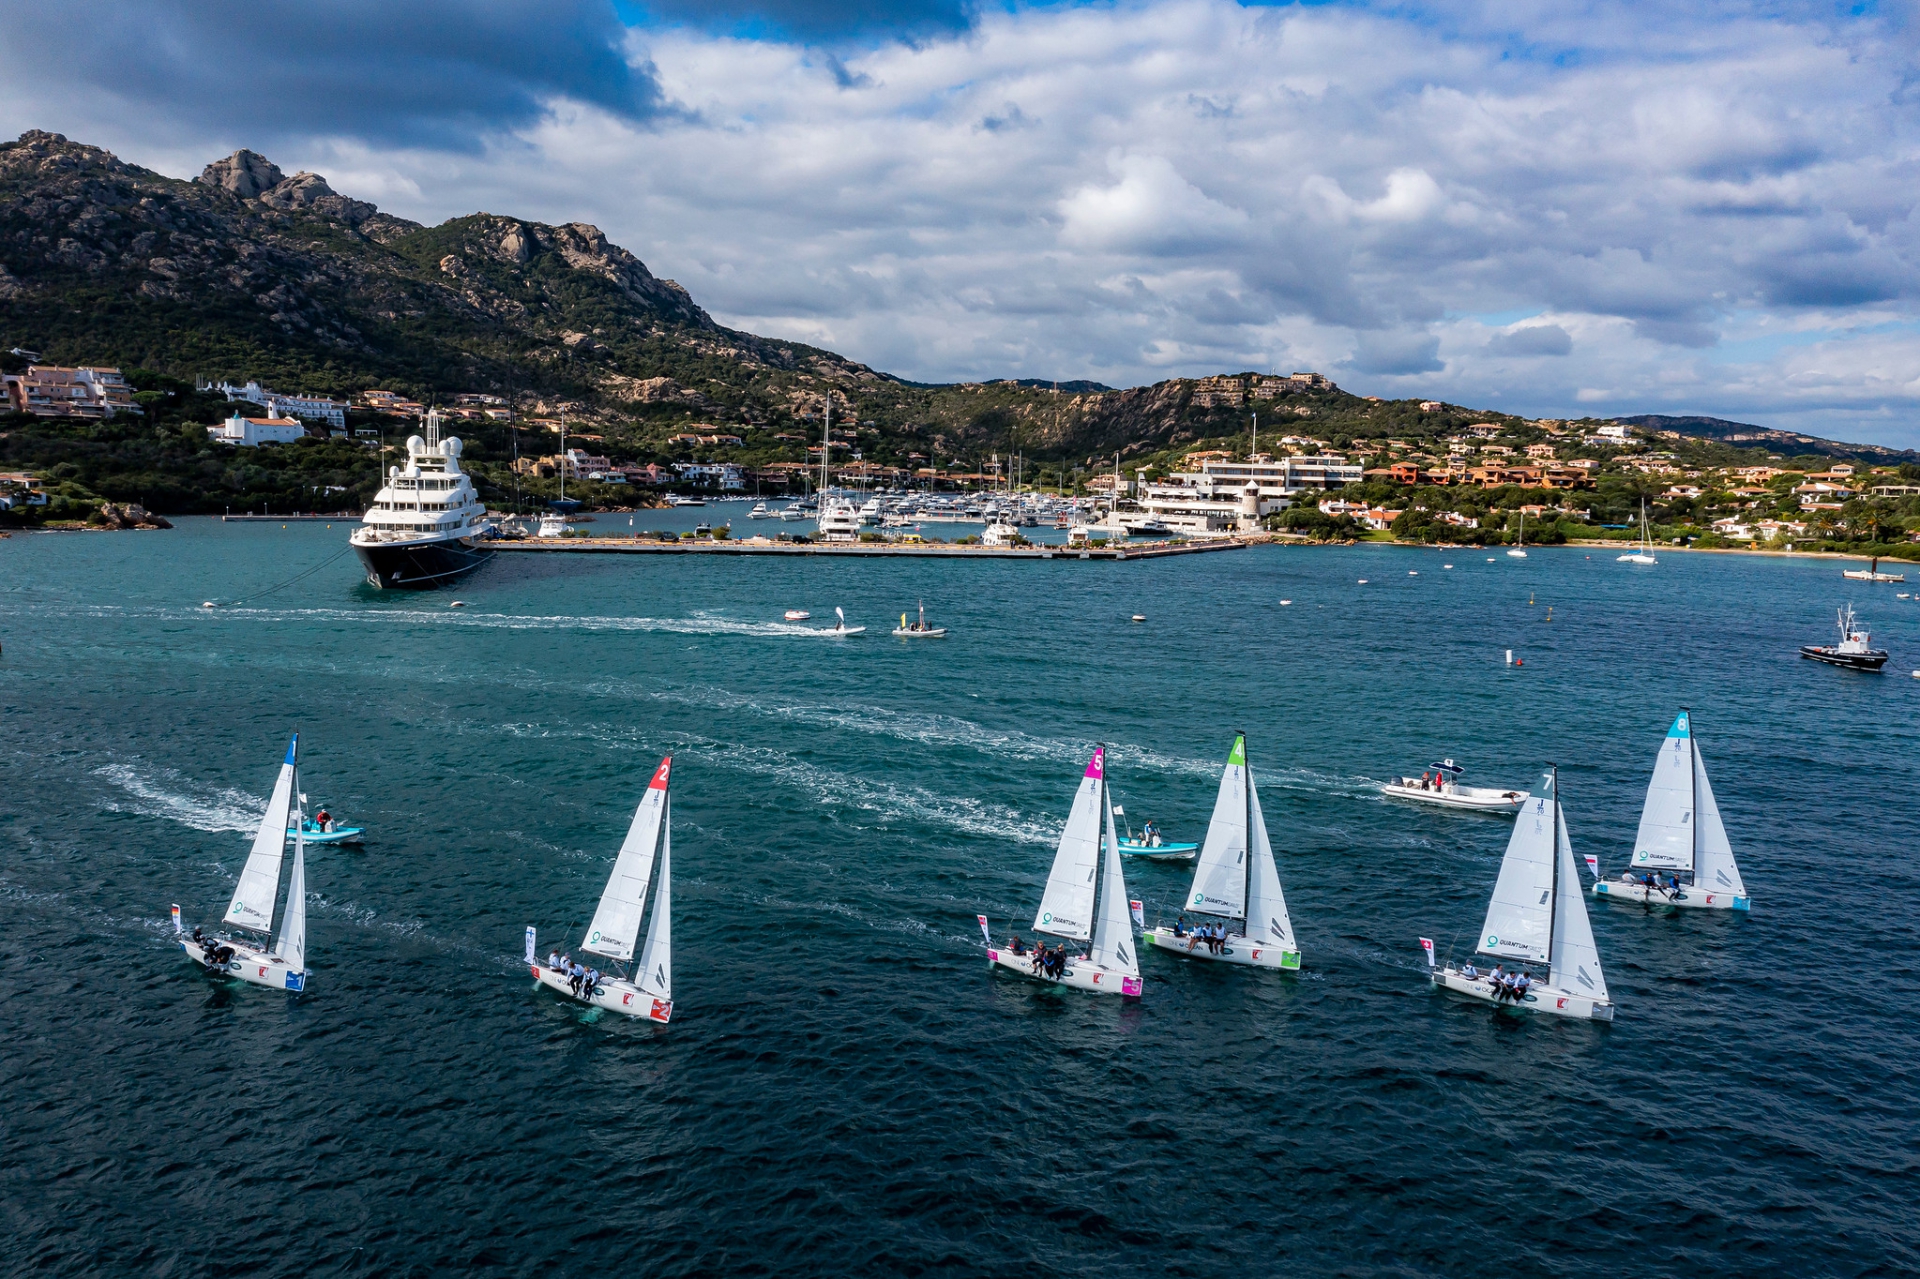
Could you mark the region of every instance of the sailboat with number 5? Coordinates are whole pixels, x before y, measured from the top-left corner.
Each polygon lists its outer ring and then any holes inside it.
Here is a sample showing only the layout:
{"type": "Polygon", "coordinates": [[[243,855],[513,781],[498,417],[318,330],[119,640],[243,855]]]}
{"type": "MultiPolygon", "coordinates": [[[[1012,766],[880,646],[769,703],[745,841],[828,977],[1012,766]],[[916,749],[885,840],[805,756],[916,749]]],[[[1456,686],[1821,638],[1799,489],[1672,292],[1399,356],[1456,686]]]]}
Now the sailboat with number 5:
{"type": "Polygon", "coordinates": [[[1245,734],[1236,734],[1185,905],[1189,913],[1224,920],[1225,936],[1212,941],[1161,923],[1145,935],[1151,944],[1185,957],[1276,969],[1299,970],[1301,961],[1251,770],[1247,762],[1245,734]]]}
{"type": "MultiPolygon", "coordinates": [[[[1035,932],[1089,945],[1084,955],[1063,955],[1058,966],[1049,966],[1035,951],[996,947],[987,935],[989,963],[1045,983],[1136,997],[1143,993],[1133,934],[1132,904],[1128,898],[1105,777],[1105,754],[1103,746],[1096,748],[1077,792],[1053,862],[1034,925],[1035,932]]],[[[989,930],[986,916],[978,916],[984,934],[989,930]]]]}
{"type": "Polygon", "coordinates": [[[1693,731],[1690,712],[1684,708],[1675,719],[1657,757],[1636,836],[1631,866],[1616,879],[1596,881],[1592,891],[1597,898],[1656,906],[1750,911],[1750,903],[1725,830],[1693,731]],[[1655,871],[1669,873],[1665,884],[1655,871]]]}
{"type": "Polygon", "coordinates": [[[591,983],[571,975],[571,968],[538,961],[535,928],[526,929],[526,959],[537,981],[574,1001],[633,1017],[666,1024],[671,1017],[670,780],[671,756],[661,760],[638,807],[580,949],[630,970],[606,974],[591,983]],[[653,907],[637,966],[632,963],[651,886],[653,907]]]}
{"type": "Polygon", "coordinates": [[[308,974],[305,963],[304,797],[298,791],[296,762],[298,734],[294,735],[228,909],[221,922],[237,932],[208,935],[197,925],[188,936],[183,931],[179,904],[171,907],[174,931],[185,953],[212,973],[235,976],[251,984],[297,992],[304,990],[308,974]],[[295,849],[283,905],[279,901],[280,878],[289,837],[295,849]]]}

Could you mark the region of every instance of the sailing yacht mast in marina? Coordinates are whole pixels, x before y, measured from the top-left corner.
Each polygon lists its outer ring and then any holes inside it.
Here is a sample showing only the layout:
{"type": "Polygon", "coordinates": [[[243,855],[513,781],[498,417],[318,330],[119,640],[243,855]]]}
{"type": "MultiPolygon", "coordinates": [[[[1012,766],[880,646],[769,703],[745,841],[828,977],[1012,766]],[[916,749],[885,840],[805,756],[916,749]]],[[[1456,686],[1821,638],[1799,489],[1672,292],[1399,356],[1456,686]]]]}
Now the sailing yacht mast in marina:
{"type": "Polygon", "coordinates": [[[627,972],[604,976],[591,986],[572,978],[567,970],[540,963],[537,953],[535,928],[526,929],[526,959],[536,980],[573,1000],[626,1015],[666,1024],[671,1017],[670,784],[671,756],[661,760],[632,821],[581,949],[625,967],[631,964],[651,885],[654,893],[653,909],[638,963],[627,972]]]}
{"type": "MultiPolygon", "coordinates": [[[[1611,1021],[1614,1015],[1594,941],[1557,786],[1557,769],[1550,767],[1517,819],[1488,908],[1475,953],[1547,967],[1547,976],[1517,998],[1470,965],[1456,968],[1451,962],[1431,974],[1435,987],[1488,1002],[1564,1016],[1611,1021]]],[[[1424,942],[1430,966],[1434,961],[1430,943],[1424,942]]]]}
{"type": "Polygon", "coordinates": [[[1057,976],[1036,965],[1033,956],[995,947],[988,939],[988,962],[1045,983],[1136,997],[1144,990],[1134,949],[1131,913],[1106,784],[1104,745],[1095,750],[1074,798],[1034,923],[1034,932],[1073,941],[1090,942],[1086,955],[1068,956],[1057,976]]]}
{"type": "Polygon", "coordinates": [[[1217,951],[1162,923],[1145,935],[1150,944],[1187,957],[1277,969],[1298,970],[1301,962],[1250,767],[1247,762],[1245,734],[1235,736],[1185,907],[1191,913],[1225,919],[1239,928],[1229,933],[1217,951]]]}
{"type": "Polygon", "coordinates": [[[1599,898],[1652,905],[1749,911],[1750,905],[1693,732],[1690,711],[1681,709],[1657,756],[1635,839],[1631,867],[1616,879],[1596,882],[1592,892],[1599,898]],[[1645,883],[1644,875],[1663,870],[1682,882],[1678,888],[1645,883]]]}
{"type": "Polygon", "coordinates": [[[305,966],[304,813],[298,787],[296,762],[298,734],[291,739],[275,786],[222,923],[240,932],[204,936],[198,927],[190,937],[183,934],[178,904],[171,911],[176,935],[185,953],[212,972],[230,974],[250,983],[277,989],[303,991],[308,974],[305,966]],[[285,849],[290,833],[295,848],[284,903],[279,905],[279,885],[285,849]]]}

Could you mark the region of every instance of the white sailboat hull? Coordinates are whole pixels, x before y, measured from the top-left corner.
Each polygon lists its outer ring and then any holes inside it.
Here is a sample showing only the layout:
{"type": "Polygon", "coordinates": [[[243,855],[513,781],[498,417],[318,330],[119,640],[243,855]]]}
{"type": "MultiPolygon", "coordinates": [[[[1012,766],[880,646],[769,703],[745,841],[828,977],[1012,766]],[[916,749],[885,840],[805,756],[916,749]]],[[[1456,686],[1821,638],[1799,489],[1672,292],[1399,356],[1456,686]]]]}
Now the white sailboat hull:
{"type": "Polygon", "coordinates": [[[663,1024],[671,1020],[672,1000],[660,999],[630,982],[602,976],[589,999],[575,994],[568,978],[553,969],[540,965],[531,965],[532,975],[542,984],[573,1002],[663,1024]]]}
{"type": "Polygon", "coordinates": [[[1142,995],[1143,981],[1141,977],[1102,968],[1084,957],[1070,957],[1065,964],[1060,977],[1056,978],[1035,971],[1031,955],[1016,955],[1009,950],[990,948],[987,953],[991,965],[1004,968],[1026,978],[1048,985],[1069,987],[1136,998],[1142,995]]]}
{"type": "Polygon", "coordinates": [[[1436,988],[1520,1011],[1544,1013],[1575,1018],[1612,1022],[1615,1008],[1610,1002],[1537,983],[1518,1002],[1497,996],[1491,982],[1483,977],[1468,979],[1449,965],[1432,973],[1432,980],[1436,988]]]}
{"type": "Polygon", "coordinates": [[[1275,945],[1249,945],[1244,936],[1230,935],[1226,938],[1219,953],[1212,953],[1204,941],[1195,941],[1189,949],[1190,937],[1177,937],[1169,926],[1159,926],[1143,935],[1150,944],[1185,958],[1281,970],[1296,971],[1301,967],[1300,952],[1275,945]]]}
{"type": "Polygon", "coordinates": [[[1651,889],[1636,881],[1618,879],[1597,881],[1591,890],[1596,898],[1627,903],[1682,908],[1721,909],[1750,912],[1750,897],[1724,892],[1706,892],[1696,885],[1683,885],[1677,893],[1658,887],[1651,889]]]}
{"type": "MultiPolygon", "coordinates": [[[[236,977],[249,983],[269,988],[297,992],[302,991],[308,974],[291,968],[283,959],[249,944],[228,941],[223,944],[233,947],[234,955],[225,965],[210,970],[218,975],[236,977]]],[[[187,955],[204,968],[208,967],[206,960],[207,948],[189,938],[181,938],[180,944],[187,955]]]]}
{"type": "Polygon", "coordinates": [[[1388,796],[1459,809],[1508,813],[1517,813],[1530,796],[1525,791],[1455,786],[1441,790],[1424,789],[1403,783],[1388,783],[1381,788],[1381,793],[1388,796]]]}

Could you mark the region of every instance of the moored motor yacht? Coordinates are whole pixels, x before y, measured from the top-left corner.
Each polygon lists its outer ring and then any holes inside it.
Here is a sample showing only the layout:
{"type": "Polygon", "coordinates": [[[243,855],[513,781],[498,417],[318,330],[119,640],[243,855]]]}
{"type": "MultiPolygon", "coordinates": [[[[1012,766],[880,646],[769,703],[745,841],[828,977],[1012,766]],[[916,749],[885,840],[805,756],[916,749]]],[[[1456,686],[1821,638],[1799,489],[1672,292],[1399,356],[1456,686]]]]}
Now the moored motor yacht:
{"type": "Polygon", "coordinates": [[[429,410],[425,425],[426,435],[408,437],[406,466],[390,466],[386,482],[348,540],[366,571],[367,583],[378,588],[429,589],[450,585],[481,567],[495,552],[484,542],[491,529],[471,479],[461,470],[462,441],[456,437],[441,440],[439,413],[429,410]]]}

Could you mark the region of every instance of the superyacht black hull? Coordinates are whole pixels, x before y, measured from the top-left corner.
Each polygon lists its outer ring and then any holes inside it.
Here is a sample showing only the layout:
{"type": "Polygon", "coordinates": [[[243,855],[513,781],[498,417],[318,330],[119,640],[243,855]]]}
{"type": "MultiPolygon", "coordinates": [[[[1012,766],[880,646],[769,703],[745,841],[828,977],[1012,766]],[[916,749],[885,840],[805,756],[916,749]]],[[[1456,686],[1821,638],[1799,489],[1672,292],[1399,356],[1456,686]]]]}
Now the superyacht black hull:
{"type": "Polygon", "coordinates": [[[387,544],[355,544],[354,549],[365,569],[368,583],[382,589],[424,590],[449,586],[463,579],[484,565],[494,554],[494,549],[473,538],[452,538],[443,540],[387,544]]]}

